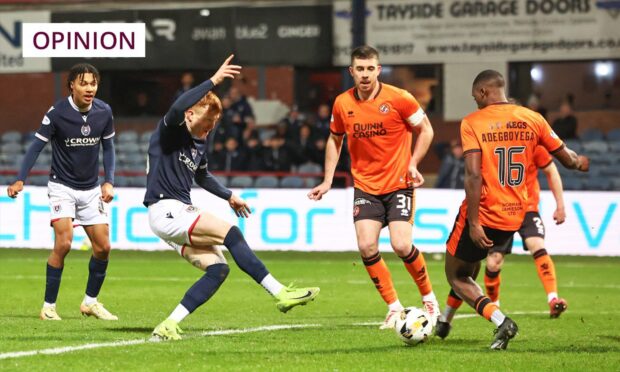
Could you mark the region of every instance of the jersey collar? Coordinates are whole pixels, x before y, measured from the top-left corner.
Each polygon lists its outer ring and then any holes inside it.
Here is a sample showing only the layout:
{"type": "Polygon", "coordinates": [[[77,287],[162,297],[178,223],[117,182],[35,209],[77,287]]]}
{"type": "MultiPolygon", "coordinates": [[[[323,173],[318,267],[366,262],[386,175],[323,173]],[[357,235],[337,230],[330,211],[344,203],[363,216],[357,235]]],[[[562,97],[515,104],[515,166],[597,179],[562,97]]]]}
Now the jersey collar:
{"type": "Polygon", "coordinates": [[[69,97],[68,95],[68,100],[73,109],[82,114],[86,113],[91,110],[92,106],[92,102],[89,106],[88,109],[84,111],[80,111],[79,107],[75,104],[73,100],[71,94],[69,97]]]}
{"type": "MultiPolygon", "coordinates": [[[[381,92],[382,88],[382,84],[381,82],[377,82],[379,83],[379,88],[377,91],[377,92],[374,97],[370,97],[367,101],[370,101],[378,97],[378,96],[381,92]]],[[[354,97],[357,101],[361,101],[361,98],[358,93],[357,88],[354,88],[354,97]]]]}

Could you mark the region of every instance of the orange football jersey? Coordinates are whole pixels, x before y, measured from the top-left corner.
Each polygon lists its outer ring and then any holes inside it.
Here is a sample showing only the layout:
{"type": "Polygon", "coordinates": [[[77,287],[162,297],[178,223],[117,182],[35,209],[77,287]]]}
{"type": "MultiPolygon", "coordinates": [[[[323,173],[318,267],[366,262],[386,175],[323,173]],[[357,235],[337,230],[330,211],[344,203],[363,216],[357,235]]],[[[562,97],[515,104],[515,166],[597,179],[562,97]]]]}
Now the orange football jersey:
{"type": "MultiPolygon", "coordinates": [[[[539,114],[524,107],[508,104],[492,104],[467,116],[461,121],[461,138],[465,155],[472,152],[481,152],[481,167],[482,185],[479,214],[480,223],[488,227],[508,231],[517,231],[521,225],[526,211],[528,201],[527,168],[534,163],[534,151],[539,144],[552,153],[561,149],[563,144],[543,117],[539,114]]],[[[462,203],[466,206],[466,200],[462,203]]]]}
{"type": "Polygon", "coordinates": [[[374,195],[380,195],[410,187],[411,180],[408,176],[408,168],[412,153],[412,126],[420,123],[425,115],[418,102],[409,92],[387,84],[380,83],[380,88],[375,97],[365,101],[359,99],[355,88],[351,88],[337,97],[334,103],[330,128],[331,132],[337,135],[347,135],[348,147],[351,158],[351,169],[355,187],[374,195]]]}
{"type": "Polygon", "coordinates": [[[552,156],[549,153],[543,146],[536,146],[534,153],[534,160],[527,168],[527,176],[526,180],[528,189],[528,200],[526,210],[528,212],[537,212],[540,199],[540,186],[538,180],[538,170],[547,167],[553,160],[552,156]]]}

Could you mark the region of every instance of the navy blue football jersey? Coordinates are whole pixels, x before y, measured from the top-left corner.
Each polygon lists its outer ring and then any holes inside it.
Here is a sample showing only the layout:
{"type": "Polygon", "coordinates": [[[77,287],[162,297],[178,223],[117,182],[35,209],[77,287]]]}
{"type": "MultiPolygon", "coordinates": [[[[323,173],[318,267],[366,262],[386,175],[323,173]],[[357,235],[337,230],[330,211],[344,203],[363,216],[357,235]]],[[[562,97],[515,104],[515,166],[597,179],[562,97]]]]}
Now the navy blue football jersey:
{"type": "Polygon", "coordinates": [[[157,128],[151,137],[149,145],[148,158],[147,190],[145,196],[144,203],[146,207],[163,199],[176,199],[190,206],[191,202],[190,193],[194,178],[199,167],[203,168],[207,166],[206,155],[206,140],[196,139],[192,137],[184,123],[166,123],[166,116],[159,121],[157,128]]]}
{"type": "Polygon", "coordinates": [[[51,142],[52,148],[52,160],[50,176],[50,181],[60,183],[77,190],[87,190],[98,186],[99,164],[98,159],[102,139],[108,139],[113,137],[115,133],[112,111],[109,105],[100,99],[95,98],[88,112],[80,112],[70,96],[55,103],[48,111],[44,117],[41,126],[34,136],[45,142],[51,142]]]}

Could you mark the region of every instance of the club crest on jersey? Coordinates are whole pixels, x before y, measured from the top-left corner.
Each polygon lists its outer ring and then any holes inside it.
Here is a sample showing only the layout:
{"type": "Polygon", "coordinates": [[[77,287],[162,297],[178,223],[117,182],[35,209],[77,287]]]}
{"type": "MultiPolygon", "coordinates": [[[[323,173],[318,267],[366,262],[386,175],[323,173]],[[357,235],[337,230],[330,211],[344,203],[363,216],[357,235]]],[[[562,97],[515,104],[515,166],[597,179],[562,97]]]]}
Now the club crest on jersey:
{"type": "Polygon", "coordinates": [[[48,116],[46,115],[45,115],[42,121],[42,124],[45,125],[49,125],[51,121],[50,120],[48,116]]]}
{"type": "Polygon", "coordinates": [[[379,106],[379,112],[383,114],[386,114],[390,112],[390,108],[388,104],[386,103],[384,103],[379,106]]]}
{"type": "Polygon", "coordinates": [[[192,147],[191,152],[192,158],[196,158],[197,154],[197,150],[193,148],[192,147]]]}
{"type": "Polygon", "coordinates": [[[53,205],[53,209],[55,213],[59,213],[62,209],[61,205],[57,204],[58,205],[53,205]]]}
{"type": "Polygon", "coordinates": [[[91,133],[91,129],[89,125],[86,124],[81,127],[81,133],[83,136],[87,136],[91,133]]]}

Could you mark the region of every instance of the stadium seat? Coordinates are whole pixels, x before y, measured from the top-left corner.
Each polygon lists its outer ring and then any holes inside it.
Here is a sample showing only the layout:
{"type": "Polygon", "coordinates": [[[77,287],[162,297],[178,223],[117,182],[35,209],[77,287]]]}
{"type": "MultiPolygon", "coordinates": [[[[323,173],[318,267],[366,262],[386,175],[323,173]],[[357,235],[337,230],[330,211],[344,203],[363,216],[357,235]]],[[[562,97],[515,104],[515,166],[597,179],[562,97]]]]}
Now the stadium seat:
{"type": "Polygon", "coordinates": [[[128,182],[129,186],[134,187],[146,187],[146,176],[131,176],[133,177],[128,177],[128,182]]]}
{"type": "Polygon", "coordinates": [[[613,142],[620,142],[620,128],[615,128],[617,129],[613,129],[607,133],[606,137],[608,141],[613,142]]]}
{"type": "Polygon", "coordinates": [[[600,173],[602,176],[611,177],[620,177],[620,163],[615,163],[602,168],[600,173]]]}
{"type": "Polygon", "coordinates": [[[140,142],[148,144],[150,140],[151,134],[152,136],[153,131],[149,131],[142,133],[140,136],[140,142]]]}
{"type": "Polygon", "coordinates": [[[227,186],[228,186],[228,182],[229,180],[227,176],[219,175],[214,175],[222,185],[227,186]]]}
{"type": "Polygon", "coordinates": [[[117,135],[116,141],[120,143],[127,143],[131,142],[136,143],[138,142],[138,133],[132,130],[125,130],[117,135]]]}
{"type": "Polygon", "coordinates": [[[321,174],[322,172],[322,167],[319,165],[314,163],[308,162],[303,164],[298,167],[298,172],[301,173],[312,173],[321,174]]]}
{"type": "Polygon", "coordinates": [[[49,179],[49,175],[36,175],[28,177],[27,183],[31,185],[38,186],[47,186],[49,179]]]}
{"type": "Polygon", "coordinates": [[[574,139],[570,139],[565,141],[565,145],[570,149],[578,153],[580,153],[583,151],[581,142],[578,140],[574,139]]]}
{"type": "Polygon", "coordinates": [[[563,186],[565,190],[582,190],[583,188],[583,183],[581,179],[577,177],[566,177],[562,179],[563,183],[563,186]]]}
{"type": "Polygon", "coordinates": [[[610,141],[612,142],[608,142],[609,150],[614,153],[619,154],[620,154],[620,141],[610,141]]]}
{"type": "Polygon", "coordinates": [[[595,141],[590,141],[582,143],[583,149],[583,151],[587,153],[605,153],[609,151],[609,147],[607,142],[600,140],[593,140],[595,141]]]}
{"type": "Polygon", "coordinates": [[[611,184],[612,188],[611,189],[615,191],[620,191],[620,176],[616,176],[611,179],[611,184]]]}
{"type": "Polygon", "coordinates": [[[1,147],[1,152],[7,154],[13,155],[18,154],[23,154],[24,152],[21,143],[17,142],[10,142],[8,143],[3,143],[1,147]]]}
{"type": "Polygon", "coordinates": [[[129,181],[127,177],[123,176],[116,176],[114,182],[114,186],[117,187],[128,187],[129,185],[129,181]]]}
{"type": "Polygon", "coordinates": [[[604,139],[604,134],[600,129],[596,128],[590,128],[585,131],[580,135],[580,139],[583,141],[600,141],[604,139]]]}
{"type": "Polygon", "coordinates": [[[254,187],[259,188],[277,188],[279,184],[278,178],[273,176],[260,176],[258,177],[257,177],[254,183],[254,187]]]}
{"type": "Polygon", "coordinates": [[[230,182],[229,187],[236,188],[251,188],[253,184],[253,180],[252,177],[246,176],[235,176],[230,179],[230,182]]]}
{"type": "Polygon", "coordinates": [[[304,181],[305,180],[300,177],[296,176],[287,176],[283,178],[282,179],[280,183],[280,187],[285,188],[303,188],[306,186],[304,181]]]}
{"type": "Polygon", "coordinates": [[[607,177],[602,176],[598,177],[593,175],[589,177],[589,178],[586,185],[585,184],[585,189],[589,190],[606,191],[610,189],[611,187],[611,179],[607,177]]]}
{"type": "Polygon", "coordinates": [[[3,144],[4,143],[21,143],[22,141],[22,135],[20,132],[16,131],[6,131],[0,138],[3,144]]]}

